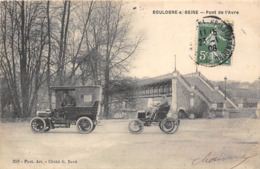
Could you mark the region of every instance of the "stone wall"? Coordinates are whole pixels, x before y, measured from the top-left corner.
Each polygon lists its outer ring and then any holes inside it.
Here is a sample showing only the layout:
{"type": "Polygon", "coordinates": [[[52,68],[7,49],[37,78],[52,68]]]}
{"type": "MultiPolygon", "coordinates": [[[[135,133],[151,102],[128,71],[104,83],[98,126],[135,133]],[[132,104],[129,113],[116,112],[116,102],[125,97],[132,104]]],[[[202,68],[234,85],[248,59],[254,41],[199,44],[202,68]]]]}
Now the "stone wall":
{"type": "MultiPolygon", "coordinates": [[[[181,108],[185,108],[186,110],[190,108],[190,92],[188,91],[187,90],[181,83],[181,82],[177,80],[177,92],[176,90],[177,96],[177,110],[179,110],[181,108]]],[[[172,79],[175,80],[177,79],[172,79]]]]}

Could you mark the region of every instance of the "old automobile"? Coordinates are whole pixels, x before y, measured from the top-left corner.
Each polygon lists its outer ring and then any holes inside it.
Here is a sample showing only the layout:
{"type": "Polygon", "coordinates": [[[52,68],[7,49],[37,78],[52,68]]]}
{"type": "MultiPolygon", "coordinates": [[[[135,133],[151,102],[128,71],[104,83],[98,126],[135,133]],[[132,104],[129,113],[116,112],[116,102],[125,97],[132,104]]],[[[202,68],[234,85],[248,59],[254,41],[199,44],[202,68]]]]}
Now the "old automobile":
{"type": "Polygon", "coordinates": [[[155,114],[153,114],[152,118],[149,118],[150,114],[150,112],[145,110],[141,110],[137,111],[137,119],[132,120],[129,124],[128,129],[129,127],[129,132],[133,134],[140,134],[143,130],[144,126],[148,126],[146,127],[157,125],[161,130],[162,131],[167,134],[173,134],[176,132],[177,132],[180,122],[180,120],[172,117],[167,117],[167,115],[170,109],[170,105],[166,105],[168,106],[159,107],[155,114]]]}
{"type": "Polygon", "coordinates": [[[31,128],[33,132],[38,133],[47,132],[51,129],[60,128],[70,128],[71,125],[76,125],[76,130],[80,133],[86,134],[92,132],[95,128],[97,124],[98,116],[100,111],[102,90],[101,86],[97,86],[93,85],[94,86],[59,86],[51,87],[52,91],[51,104],[52,102],[52,109],[47,109],[44,111],[37,111],[35,116],[31,121],[31,128]],[[68,104],[68,99],[66,101],[66,97],[69,98],[72,102],[68,104]]]}

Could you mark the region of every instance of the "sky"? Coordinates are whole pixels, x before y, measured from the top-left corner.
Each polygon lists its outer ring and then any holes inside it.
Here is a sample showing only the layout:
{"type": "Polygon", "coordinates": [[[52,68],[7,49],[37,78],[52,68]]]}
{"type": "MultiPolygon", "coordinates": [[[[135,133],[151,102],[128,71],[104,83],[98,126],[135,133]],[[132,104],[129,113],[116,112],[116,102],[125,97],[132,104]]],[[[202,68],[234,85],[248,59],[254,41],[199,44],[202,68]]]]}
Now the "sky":
{"type": "Polygon", "coordinates": [[[176,68],[180,73],[185,74],[195,72],[196,68],[196,64],[191,57],[195,57],[196,47],[195,40],[197,36],[197,32],[196,28],[197,24],[196,20],[209,15],[214,15],[219,17],[223,20],[228,20],[234,22],[235,48],[231,60],[231,66],[226,66],[206,67],[199,65],[198,70],[210,80],[221,81],[227,76],[228,80],[253,82],[260,77],[260,17],[259,13],[260,9],[260,2],[245,2],[241,1],[231,2],[210,2],[206,1],[202,2],[183,2],[177,1],[173,2],[167,1],[160,2],[150,1],[132,1],[127,4],[127,8],[133,11],[133,34],[142,33],[145,39],[136,55],[133,63],[134,67],[130,70],[129,75],[134,77],[141,78],[148,76],[154,77],[173,72],[174,68],[174,55],[176,55],[176,68]],[[166,10],[175,10],[184,12],[188,10],[198,10],[199,14],[153,14],[153,10],[165,11],[166,10]],[[235,11],[239,14],[225,14],[226,11],[235,11]],[[218,14],[219,11],[224,11],[224,14],[218,14]],[[189,50],[191,44],[194,50],[189,50]],[[206,13],[210,11],[213,13],[206,13]]]}

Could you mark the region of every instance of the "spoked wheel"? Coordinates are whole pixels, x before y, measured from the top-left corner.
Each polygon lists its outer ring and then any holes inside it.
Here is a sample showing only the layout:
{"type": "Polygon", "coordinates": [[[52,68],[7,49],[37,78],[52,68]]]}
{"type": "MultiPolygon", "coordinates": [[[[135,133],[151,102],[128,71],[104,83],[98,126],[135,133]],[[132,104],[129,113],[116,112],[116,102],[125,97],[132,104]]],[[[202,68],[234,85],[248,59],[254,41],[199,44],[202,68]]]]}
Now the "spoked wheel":
{"type": "Polygon", "coordinates": [[[129,124],[128,129],[129,127],[129,132],[133,134],[140,134],[143,130],[144,126],[143,122],[137,119],[136,120],[132,120],[129,124]]]}
{"type": "Polygon", "coordinates": [[[44,119],[39,117],[36,117],[32,119],[31,122],[31,127],[32,131],[36,133],[40,133],[44,132],[44,131],[46,127],[46,123],[44,119]]]}
{"type": "Polygon", "coordinates": [[[76,123],[77,131],[80,133],[87,134],[93,131],[93,123],[91,119],[87,117],[82,117],[78,119],[76,123]]]}
{"type": "Polygon", "coordinates": [[[160,128],[164,133],[169,134],[175,134],[173,133],[177,132],[179,124],[177,123],[179,123],[178,120],[171,118],[165,118],[159,125],[160,128]]]}

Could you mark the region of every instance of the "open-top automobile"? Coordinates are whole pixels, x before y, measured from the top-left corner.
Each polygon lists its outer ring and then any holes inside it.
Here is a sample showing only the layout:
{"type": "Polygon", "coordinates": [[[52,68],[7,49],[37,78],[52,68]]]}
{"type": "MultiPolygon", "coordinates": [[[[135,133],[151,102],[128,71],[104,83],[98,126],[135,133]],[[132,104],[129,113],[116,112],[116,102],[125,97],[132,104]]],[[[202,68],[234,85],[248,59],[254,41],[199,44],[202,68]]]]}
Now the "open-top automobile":
{"type": "Polygon", "coordinates": [[[129,127],[129,132],[133,134],[140,134],[143,130],[144,126],[150,127],[149,126],[159,125],[160,130],[167,134],[173,134],[177,132],[180,122],[180,120],[172,117],[167,117],[168,113],[170,109],[170,105],[166,105],[166,106],[159,107],[156,111],[152,116],[150,119],[150,114],[151,112],[144,110],[137,111],[137,119],[132,120],[129,124],[128,129],[129,127]]]}

